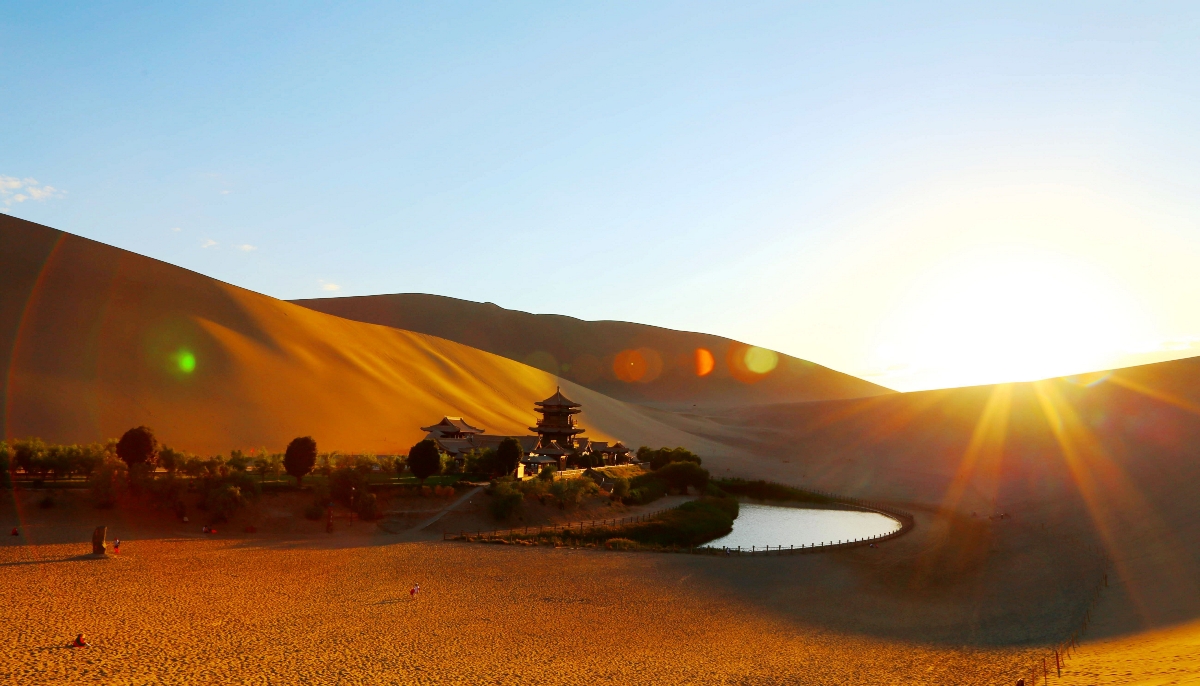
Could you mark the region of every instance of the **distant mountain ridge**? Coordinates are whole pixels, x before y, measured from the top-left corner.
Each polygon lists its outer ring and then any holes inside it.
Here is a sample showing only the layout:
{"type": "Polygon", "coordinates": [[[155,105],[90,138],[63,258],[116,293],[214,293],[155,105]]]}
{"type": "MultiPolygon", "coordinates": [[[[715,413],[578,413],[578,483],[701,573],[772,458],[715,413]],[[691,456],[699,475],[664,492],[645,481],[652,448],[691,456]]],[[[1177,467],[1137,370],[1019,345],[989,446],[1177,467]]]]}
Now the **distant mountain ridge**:
{"type": "Polygon", "coordinates": [[[776,366],[764,375],[747,368],[744,359],[750,345],[722,337],[620,321],[588,321],[556,314],[535,314],[502,308],[492,303],[482,303],[429,294],[405,293],[381,295],[291,300],[295,304],[344,318],[437,336],[534,366],[620,400],[677,409],[698,405],[708,407],[843,399],[891,394],[892,390],[811,362],[778,353],[776,366]],[[707,359],[698,349],[707,350],[713,357],[707,359]],[[707,363],[712,370],[701,376],[707,363]]]}

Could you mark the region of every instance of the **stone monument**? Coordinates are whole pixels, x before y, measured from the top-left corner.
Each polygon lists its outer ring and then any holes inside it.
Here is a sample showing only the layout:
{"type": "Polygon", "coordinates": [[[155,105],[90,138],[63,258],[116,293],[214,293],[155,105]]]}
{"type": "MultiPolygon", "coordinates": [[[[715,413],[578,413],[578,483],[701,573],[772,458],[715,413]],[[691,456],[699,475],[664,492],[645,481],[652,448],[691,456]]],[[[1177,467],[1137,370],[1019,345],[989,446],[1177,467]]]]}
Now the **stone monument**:
{"type": "Polygon", "coordinates": [[[93,549],[92,553],[95,555],[106,555],[106,526],[99,526],[94,529],[92,540],[92,545],[93,549]]]}

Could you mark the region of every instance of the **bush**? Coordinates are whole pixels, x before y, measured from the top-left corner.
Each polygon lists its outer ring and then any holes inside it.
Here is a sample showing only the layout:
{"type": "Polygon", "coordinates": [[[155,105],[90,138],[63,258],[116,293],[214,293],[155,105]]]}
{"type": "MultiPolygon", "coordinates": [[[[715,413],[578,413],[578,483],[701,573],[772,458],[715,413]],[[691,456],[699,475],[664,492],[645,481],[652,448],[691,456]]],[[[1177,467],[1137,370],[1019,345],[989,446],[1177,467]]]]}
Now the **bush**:
{"type": "Polygon", "coordinates": [[[579,505],[586,496],[599,493],[599,489],[595,482],[587,478],[558,479],[550,484],[549,492],[558,502],[560,506],[579,505]]]}
{"type": "Polygon", "coordinates": [[[614,498],[623,499],[629,496],[630,492],[630,479],[623,477],[613,477],[613,484],[611,493],[614,498]]]}
{"type": "Polygon", "coordinates": [[[246,505],[246,500],[240,488],[230,483],[224,483],[219,486],[208,491],[205,498],[205,506],[214,521],[225,521],[238,509],[246,505]]]}
{"type": "Polygon", "coordinates": [[[319,502],[314,501],[305,508],[303,512],[305,518],[315,521],[321,520],[325,513],[325,507],[319,502]]]}
{"type": "Polygon", "coordinates": [[[703,493],[709,479],[709,472],[695,463],[687,461],[672,462],[653,473],[654,477],[663,481],[670,490],[686,493],[688,487],[694,487],[699,493],[703,493]]]}
{"type": "Polygon", "coordinates": [[[128,480],[128,467],[121,459],[107,459],[92,473],[89,483],[92,498],[95,505],[100,508],[113,507],[126,491],[128,480]]]}
{"type": "Polygon", "coordinates": [[[751,481],[734,478],[714,480],[715,485],[728,494],[738,495],[760,500],[776,500],[826,504],[835,502],[828,497],[779,484],[761,480],[751,481]]]}
{"type": "Polygon", "coordinates": [[[140,426],[127,430],[116,445],[116,454],[131,468],[135,465],[144,464],[152,467],[156,466],[159,450],[159,444],[151,429],[144,426],[140,426]]]}
{"type": "Polygon", "coordinates": [[[506,520],[521,510],[524,499],[524,493],[511,482],[507,481],[501,481],[494,484],[489,490],[492,499],[489,503],[489,511],[494,518],[501,521],[506,520]]]}
{"type": "Polygon", "coordinates": [[[371,521],[377,519],[382,515],[382,509],[376,494],[367,491],[356,497],[355,501],[354,510],[361,520],[371,521]]]}
{"type": "Polygon", "coordinates": [[[368,492],[368,478],[364,473],[349,467],[341,467],[333,471],[329,477],[329,487],[332,498],[350,507],[352,495],[357,498],[368,492]]]}
{"type": "Polygon", "coordinates": [[[538,474],[538,478],[544,481],[550,481],[554,480],[557,469],[552,466],[544,466],[538,474]]]}
{"type": "Polygon", "coordinates": [[[308,436],[294,438],[287,446],[284,458],[284,466],[287,473],[296,478],[298,487],[302,482],[302,477],[311,472],[316,462],[317,446],[314,439],[308,436]]]}
{"type": "Polygon", "coordinates": [[[625,500],[626,504],[648,504],[666,495],[668,489],[666,482],[652,474],[642,474],[631,480],[629,494],[625,500]]]}
{"type": "Polygon", "coordinates": [[[146,491],[152,503],[156,505],[177,510],[178,505],[182,505],[182,495],[186,487],[184,483],[169,474],[165,479],[152,480],[148,482],[146,491]]]}
{"type": "Polygon", "coordinates": [[[611,550],[620,550],[624,551],[635,550],[640,546],[634,541],[627,538],[610,538],[605,543],[605,548],[611,550]]]}
{"type": "Polygon", "coordinates": [[[637,455],[639,461],[650,463],[651,469],[656,471],[669,464],[677,462],[691,462],[699,465],[703,462],[700,457],[683,447],[677,447],[673,449],[664,447],[657,450],[650,449],[646,445],[638,448],[637,455]]]}
{"type": "Polygon", "coordinates": [[[718,499],[707,497],[688,502],[649,521],[625,527],[622,533],[628,538],[645,545],[667,546],[674,545],[699,545],[728,534],[732,529],[735,516],[730,514],[730,502],[736,509],[736,501],[730,498],[718,499]]]}

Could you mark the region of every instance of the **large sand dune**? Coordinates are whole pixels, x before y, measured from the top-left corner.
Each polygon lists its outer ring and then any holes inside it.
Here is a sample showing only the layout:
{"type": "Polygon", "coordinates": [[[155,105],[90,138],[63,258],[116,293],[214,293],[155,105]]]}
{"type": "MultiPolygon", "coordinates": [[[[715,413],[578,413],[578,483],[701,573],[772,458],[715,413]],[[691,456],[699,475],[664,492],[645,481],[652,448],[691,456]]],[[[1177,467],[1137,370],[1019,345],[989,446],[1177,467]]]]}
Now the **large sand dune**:
{"type": "MultiPolygon", "coordinates": [[[[1115,639],[1085,651],[1092,672],[1099,675],[1140,655],[1143,663],[1127,665],[1136,673],[1157,674],[1182,669],[1200,680],[1200,665],[1184,653],[1200,636],[1200,508],[1195,497],[1200,479],[1200,357],[1040,382],[929,391],[867,399],[738,409],[707,417],[660,414],[660,418],[709,437],[752,444],[761,458],[741,466],[765,476],[845,492],[922,504],[987,522],[991,548],[980,552],[979,574],[984,576],[1019,557],[1026,561],[1006,574],[1032,574],[1053,566],[1073,581],[1056,590],[1063,597],[1095,593],[1100,570],[1110,577],[1091,616],[1087,637],[1115,639]],[[1011,515],[1003,520],[984,519],[999,512],[1011,515]]],[[[995,598],[1028,612],[1031,605],[1017,596],[995,598]]],[[[1084,607],[1075,605],[1075,631],[1083,625],[1084,607]]]]}
{"type": "Polygon", "coordinates": [[[207,453],[259,446],[280,450],[293,436],[313,435],[323,450],[404,452],[424,434],[417,428],[447,415],[459,415],[496,433],[525,433],[535,418],[532,403],[553,393],[557,385],[584,406],[583,424],[594,439],[621,439],[631,444],[683,444],[705,452],[737,453],[665,425],[603,395],[525,365],[440,338],[337,318],[213,280],[172,265],[0,214],[0,357],[4,370],[0,416],[7,439],[36,436],[55,442],[94,441],[116,436],[131,426],[147,424],[174,448],[207,453]]]}
{"type": "Polygon", "coordinates": [[[888,389],[805,360],[779,354],[777,367],[760,375],[745,367],[744,356],[751,346],[728,338],[618,321],[586,321],[557,314],[535,314],[505,309],[491,303],[477,303],[442,296],[410,293],[402,294],[296,300],[296,304],[345,318],[431,334],[536,366],[618,399],[673,408],[706,407],[851,398],[893,393],[888,389]],[[696,350],[702,348],[712,352],[714,367],[704,375],[697,374],[696,350]],[[632,371],[632,376],[621,369],[633,350],[647,366],[632,371]]]}

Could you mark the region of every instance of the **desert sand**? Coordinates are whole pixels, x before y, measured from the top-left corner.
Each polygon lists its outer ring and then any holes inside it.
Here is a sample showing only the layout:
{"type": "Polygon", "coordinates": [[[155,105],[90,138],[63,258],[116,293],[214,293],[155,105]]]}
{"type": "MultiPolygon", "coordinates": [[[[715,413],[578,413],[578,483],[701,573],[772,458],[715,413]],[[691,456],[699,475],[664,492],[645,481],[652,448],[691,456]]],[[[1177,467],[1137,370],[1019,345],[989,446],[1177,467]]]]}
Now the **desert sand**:
{"type": "Polygon", "coordinates": [[[147,423],[174,447],[203,453],[263,445],[278,450],[292,436],[311,433],[325,450],[401,452],[420,437],[419,426],[451,413],[496,432],[525,432],[532,404],[558,386],[586,407],[582,422],[594,438],[690,447],[719,476],[761,477],[895,503],[918,514],[918,528],[882,549],[780,559],[737,560],[476,546],[361,529],[329,539],[281,525],[258,537],[202,538],[189,530],[143,530],[113,514],[130,544],[121,560],[75,560],[97,513],[39,510],[19,501],[5,503],[4,521],[29,527],[29,536],[4,543],[4,603],[15,610],[0,632],[14,651],[7,674],[14,681],[61,680],[93,667],[117,681],[173,681],[173,674],[221,675],[252,669],[249,679],[292,681],[303,677],[412,680],[418,665],[432,681],[620,681],[773,683],[1003,683],[1073,634],[1083,642],[1063,677],[1079,683],[1183,683],[1200,680],[1194,649],[1200,612],[1200,520],[1194,485],[1200,481],[1200,359],[1181,360],[1068,379],[813,402],[672,411],[629,404],[509,359],[433,336],[342,319],[230,286],[159,262],[15,219],[0,216],[0,355],[5,355],[3,422],[8,439],[33,435],[57,442],[95,441],[147,423]],[[415,578],[439,588],[429,615],[400,615],[394,601],[415,578]],[[56,648],[78,627],[98,639],[92,658],[56,648]],[[196,357],[190,374],[177,364],[184,348],[196,357]],[[172,631],[189,632],[179,645],[165,641],[172,631]]]}
{"type": "MultiPolygon", "coordinates": [[[[983,684],[1006,683],[1040,653],[1036,647],[975,645],[949,637],[900,638],[937,616],[954,624],[966,615],[935,603],[924,605],[886,588],[877,589],[879,556],[907,556],[898,549],[862,550],[833,555],[752,560],[457,543],[385,534],[382,528],[360,522],[326,536],[320,524],[297,520],[291,532],[206,536],[181,524],[162,524],[133,512],[89,510],[82,502],[44,511],[21,501],[20,521],[26,535],[21,542],[5,541],[0,552],[6,583],[0,587],[0,600],[8,610],[0,635],[7,648],[0,662],[0,680],[22,683],[177,683],[181,681],[267,683],[707,683],[892,684],[901,682],[983,684]],[[123,540],[121,554],[98,560],[85,555],[90,526],[101,519],[123,540]],[[874,605],[877,616],[865,631],[825,622],[847,600],[874,605]],[[86,632],[94,647],[76,650],[64,646],[79,631],[86,632]],[[413,601],[407,590],[419,582],[421,594],[413,601]]],[[[0,518],[7,528],[16,515],[9,498],[0,518]]],[[[929,541],[914,537],[907,545],[927,546],[929,541]]]]}
{"type": "Polygon", "coordinates": [[[292,437],[312,434],[321,450],[402,454],[425,434],[418,428],[448,415],[459,416],[494,433],[525,434],[535,417],[532,404],[553,394],[557,386],[586,408],[582,423],[596,440],[623,440],[632,445],[682,445],[708,453],[741,453],[663,424],[615,400],[523,364],[436,337],[345,320],[248,291],[164,263],[5,215],[0,218],[0,356],[5,370],[0,418],[7,438],[35,436],[59,443],[88,442],[115,437],[134,425],[149,424],[165,443],[197,454],[260,446],[280,451],[292,437]],[[194,364],[189,371],[180,363],[186,353],[194,364]]]}
{"type": "Polygon", "coordinates": [[[735,359],[749,348],[748,344],[717,336],[620,321],[586,321],[557,314],[534,314],[502,308],[492,303],[478,303],[429,294],[407,293],[399,294],[295,300],[290,302],[343,318],[429,334],[490,352],[551,372],[617,399],[677,409],[855,398],[893,393],[889,389],[805,360],[779,353],[777,366],[767,374],[755,374],[735,359]],[[641,350],[649,365],[634,382],[617,376],[613,366],[621,352],[641,350]],[[713,370],[698,376],[695,354],[700,347],[713,353],[713,370]]]}

